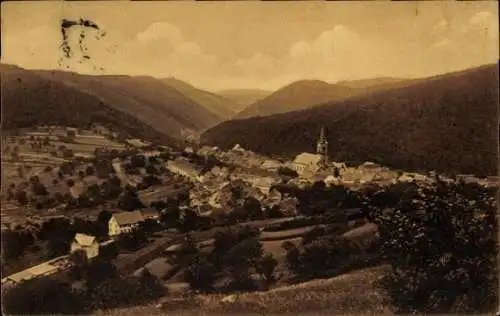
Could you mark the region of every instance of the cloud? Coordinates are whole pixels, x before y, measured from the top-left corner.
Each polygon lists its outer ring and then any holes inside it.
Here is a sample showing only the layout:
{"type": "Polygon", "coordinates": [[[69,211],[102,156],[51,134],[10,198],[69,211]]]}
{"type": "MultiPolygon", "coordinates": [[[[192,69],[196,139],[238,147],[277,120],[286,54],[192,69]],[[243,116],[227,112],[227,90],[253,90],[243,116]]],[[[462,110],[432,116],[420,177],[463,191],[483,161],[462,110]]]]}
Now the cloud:
{"type": "Polygon", "coordinates": [[[440,36],[448,32],[450,28],[450,24],[447,20],[443,19],[438,22],[431,28],[430,35],[435,36],[440,36]]]}
{"type": "Polygon", "coordinates": [[[447,38],[446,38],[437,42],[436,42],[430,46],[430,49],[433,50],[437,49],[448,48],[452,46],[453,45],[451,41],[447,38]]]}
{"type": "Polygon", "coordinates": [[[474,15],[468,20],[468,24],[465,27],[465,32],[469,31],[476,32],[478,35],[482,33],[486,35],[489,40],[494,40],[498,38],[498,32],[499,34],[498,25],[498,19],[489,12],[479,12],[474,15]]]}
{"type": "Polygon", "coordinates": [[[181,30],[176,26],[172,24],[164,22],[159,22],[149,25],[144,31],[137,33],[137,40],[141,42],[145,42],[147,45],[147,42],[158,40],[166,40],[174,44],[178,44],[183,42],[184,40],[181,30]]]}

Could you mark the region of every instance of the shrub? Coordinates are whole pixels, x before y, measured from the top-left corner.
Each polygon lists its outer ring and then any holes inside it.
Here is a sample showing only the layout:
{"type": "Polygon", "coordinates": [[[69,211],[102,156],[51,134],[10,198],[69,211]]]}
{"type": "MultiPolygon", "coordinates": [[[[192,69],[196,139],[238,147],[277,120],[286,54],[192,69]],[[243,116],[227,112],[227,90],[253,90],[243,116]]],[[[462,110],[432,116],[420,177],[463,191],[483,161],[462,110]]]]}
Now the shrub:
{"type": "Polygon", "coordinates": [[[263,278],[266,282],[268,286],[274,282],[276,281],[275,270],[275,269],[278,264],[277,260],[270,254],[266,254],[260,261],[257,267],[257,271],[263,278]]]}
{"type": "Polygon", "coordinates": [[[373,216],[379,227],[381,236],[383,254],[393,268],[384,283],[390,292],[394,305],[402,312],[418,311],[427,313],[432,312],[446,313],[451,312],[482,312],[491,311],[497,303],[498,273],[496,260],[498,248],[495,192],[474,184],[440,182],[430,185],[415,187],[410,190],[401,190],[399,200],[392,215],[385,214],[379,210],[373,211],[373,216]]]}

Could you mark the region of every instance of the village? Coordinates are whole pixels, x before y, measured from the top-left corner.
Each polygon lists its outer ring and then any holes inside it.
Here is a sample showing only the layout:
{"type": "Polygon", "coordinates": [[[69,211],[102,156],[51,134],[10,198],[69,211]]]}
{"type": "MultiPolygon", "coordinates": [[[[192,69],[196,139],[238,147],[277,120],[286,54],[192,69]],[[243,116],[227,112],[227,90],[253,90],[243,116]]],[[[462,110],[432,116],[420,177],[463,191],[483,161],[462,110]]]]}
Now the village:
{"type": "MultiPolygon", "coordinates": [[[[78,254],[90,262],[107,257],[122,275],[138,274],[146,267],[157,277],[175,288],[183,284],[182,274],[172,272],[172,266],[165,263],[165,256],[178,250],[188,232],[203,247],[212,245],[218,227],[236,227],[241,224],[260,229],[262,240],[271,240],[276,255],[276,244],[302,236],[313,230],[317,225],[304,225],[275,233],[272,227],[301,218],[298,199],[287,191],[291,188],[306,190],[317,183],[323,183],[327,187],[340,186],[356,190],[368,185],[387,186],[403,182],[433,183],[438,179],[436,174],[421,174],[397,171],[368,161],[358,166],[349,166],[345,163],[329,161],[327,136],[324,129],[320,130],[315,153],[301,153],[292,161],[272,159],[244,149],[237,144],[230,150],[224,151],[216,147],[200,146],[193,142],[179,150],[135,139],[126,138],[100,127],[95,127],[88,131],[56,127],[43,127],[35,131],[10,137],[4,142],[2,160],[4,170],[2,192],[2,231],[42,230],[46,222],[61,222],[76,228],[66,236],[67,248],[63,247],[48,257],[28,249],[14,257],[12,263],[6,262],[1,287],[21,284],[27,281],[49,277],[67,279],[78,254]],[[32,259],[20,264],[25,256],[32,259]],[[78,223],[85,221],[87,226],[78,223]]],[[[376,235],[376,227],[355,209],[348,211],[355,215],[346,221],[346,236],[359,234],[363,240],[367,234],[376,235]]],[[[463,174],[462,181],[483,183],[488,186],[488,181],[463,174]]],[[[34,245],[41,239],[36,233],[32,233],[34,245]]],[[[439,181],[453,181],[442,176],[439,181]]]]}

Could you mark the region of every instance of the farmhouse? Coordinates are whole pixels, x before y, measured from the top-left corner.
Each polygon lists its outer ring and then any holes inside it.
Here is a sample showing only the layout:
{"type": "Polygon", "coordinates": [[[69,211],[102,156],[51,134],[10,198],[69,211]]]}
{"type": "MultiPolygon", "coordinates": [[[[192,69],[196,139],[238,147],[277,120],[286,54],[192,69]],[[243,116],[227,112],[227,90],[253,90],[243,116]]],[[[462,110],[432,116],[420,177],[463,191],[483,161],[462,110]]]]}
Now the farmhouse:
{"type": "Polygon", "coordinates": [[[135,211],[131,212],[124,212],[113,214],[113,215],[108,222],[109,236],[116,236],[121,234],[130,232],[139,225],[139,223],[144,221],[144,217],[140,211],[135,211]]]}
{"type": "Polygon", "coordinates": [[[85,252],[88,259],[91,259],[99,255],[99,244],[96,237],[80,233],[77,233],[72,243],[70,252],[72,253],[79,250],[83,250],[85,252]]]}

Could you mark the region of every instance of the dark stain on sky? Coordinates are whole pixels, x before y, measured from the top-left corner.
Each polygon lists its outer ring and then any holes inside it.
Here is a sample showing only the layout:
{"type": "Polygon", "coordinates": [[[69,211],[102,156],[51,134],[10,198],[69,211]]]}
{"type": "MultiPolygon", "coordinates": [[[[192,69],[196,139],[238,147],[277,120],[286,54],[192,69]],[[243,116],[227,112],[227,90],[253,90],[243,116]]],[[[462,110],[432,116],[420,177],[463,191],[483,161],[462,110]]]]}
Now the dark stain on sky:
{"type": "MultiPolygon", "coordinates": [[[[63,53],[63,57],[58,61],[61,66],[65,58],[67,60],[72,58],[75,54],[75,50],[71,46],[69,39],[69,31],[76,28],[80,30],[80,33],[78,39],[78,49],[81,54],[80,60],[77,62],[81,63],[92,60],[91,59],[88,52],[88,47],[86,41],[88,35],[89,37],[88,31],[98,32],[95,35],[95,39],[99,40],[107,34],[93,21],[80,18],[79,20],[75,20],[61,19],[61,27],[62,41],[61,48],[63,53]]],[[[70,68],[68,64],[66,68],[70,68]]],[[[95,65],[93,65],[95,71],[95,65]]],[[[99,69],[103,70],[102,68],[99,69]]]]}

